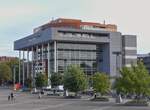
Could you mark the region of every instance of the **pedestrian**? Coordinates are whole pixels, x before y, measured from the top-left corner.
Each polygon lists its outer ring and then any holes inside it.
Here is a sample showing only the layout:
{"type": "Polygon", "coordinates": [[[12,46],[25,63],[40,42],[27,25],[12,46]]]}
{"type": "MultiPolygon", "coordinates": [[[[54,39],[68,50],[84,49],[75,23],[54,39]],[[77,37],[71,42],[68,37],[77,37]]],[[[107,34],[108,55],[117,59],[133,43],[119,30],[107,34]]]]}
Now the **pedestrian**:
{"type": "Polygon", "coordinates": [[[41,99],[42,95],[41,97],[41,92],[38,93],[38,98],[41,99]]]}
{"type": "Polygon", "coordinates": [[[13,92],[11,92],[10,97],[11,97],[11,101],[15,100],[14,99],[14,95],[13,92]]]}
{"type": "Polygon", "coordinates": [[[119,95],[119,103],[122,103],[122,98],[120,94],[119,95]]]}
{"type": "Polygon", "coordinates": [[[10,95],[8,95],[8,101],[10,101],[10,95]]]}
{"type": "Polygon", "coordinates": [[[122,103],[122,98],[120,94],[118,95],[117,95],[116,99],[116,103],[122,103]]]}

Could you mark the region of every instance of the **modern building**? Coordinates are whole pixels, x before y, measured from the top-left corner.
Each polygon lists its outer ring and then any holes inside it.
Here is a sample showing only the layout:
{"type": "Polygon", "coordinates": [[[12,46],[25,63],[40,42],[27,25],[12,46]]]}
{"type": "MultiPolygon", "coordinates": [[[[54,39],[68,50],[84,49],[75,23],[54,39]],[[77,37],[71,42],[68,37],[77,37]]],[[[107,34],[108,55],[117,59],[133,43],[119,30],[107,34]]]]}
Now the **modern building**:
{"type": "Polygon", "coordinates": [[[149,72],[150,74],[150,53],[148,54],[138,54],[137,57],[138,55],[138,60],[142,61],[144,64],[146,68],[149,72]]]}
{"type": "Polygon", "coordinates": [[[51,73],[56,72],[63,73],[67,66],[72,64],[76,64],[80,65],[83,69],[86,75],[91,75],[98,71],[108,73],[112,79],[119,75],[119,68],[126,66],[130,66],[131,63],[136,63],[137,59],[137,52],[136,35],[124,35],[117,31],[117,26],[112,24],[104,24],[89,22],[82,22],[81,20],[71,19],[67,19],[59,18],[50,22],[39,27],[34,29],[33,34],[18,40],[14,41],[14,50],[19,51],[19,56],[21,60],[21,53],[22,51],[23,60],[26,52],[27,60],[28,62],[31,57],[32,65],[32,76],[36,78],[36,74],[41,73],[46,73],[50,78],[51,73]]]}

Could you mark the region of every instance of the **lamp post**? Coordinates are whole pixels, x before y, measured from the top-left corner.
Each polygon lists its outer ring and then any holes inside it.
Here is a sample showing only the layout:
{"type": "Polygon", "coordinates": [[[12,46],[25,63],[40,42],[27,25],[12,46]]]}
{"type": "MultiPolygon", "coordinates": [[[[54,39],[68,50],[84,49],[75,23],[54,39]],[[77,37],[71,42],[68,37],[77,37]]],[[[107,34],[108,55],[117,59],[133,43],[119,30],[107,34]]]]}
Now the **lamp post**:
{"type": "MultiPolygon", "coordinates": [[[[64,67],[64,72],[68,71],[67,70],[67,59],[64,59],[64,65],[65,69],[64,67]]],[[[68,93],[66,89],[64,87],[64,94],[62,95],[67,96],[68,96],[68,93]]]]}
{"type": "Polygon", "coordinates": [[[18,65],[14,65],[13,68],[13,79],[14,91],[16,88],[15,89],[16,78],[16,66],[18,65]]]}

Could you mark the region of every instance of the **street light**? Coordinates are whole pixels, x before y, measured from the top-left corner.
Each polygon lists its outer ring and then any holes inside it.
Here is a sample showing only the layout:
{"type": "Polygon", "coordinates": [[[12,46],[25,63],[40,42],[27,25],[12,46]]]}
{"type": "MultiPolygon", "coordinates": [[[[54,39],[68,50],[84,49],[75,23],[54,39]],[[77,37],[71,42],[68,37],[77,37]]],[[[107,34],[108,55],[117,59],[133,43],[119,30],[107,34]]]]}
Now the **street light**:
{"type": "MultiPolygon", "coordinates": [[[[64,59],[64,65],[65,69],[64,67],[64,72],[68,71],[67,70],[67,59],[64,59]]],[[[64,87],[64,94],[62,95],[67,96],[68,96],[68,93],[66,89],[64,87]]]]}
{"type": "Polygon", "coordinates": [[[16,69],[17,65],[13,65],[13,84],[15,88],[16,78],[16,69]]]}

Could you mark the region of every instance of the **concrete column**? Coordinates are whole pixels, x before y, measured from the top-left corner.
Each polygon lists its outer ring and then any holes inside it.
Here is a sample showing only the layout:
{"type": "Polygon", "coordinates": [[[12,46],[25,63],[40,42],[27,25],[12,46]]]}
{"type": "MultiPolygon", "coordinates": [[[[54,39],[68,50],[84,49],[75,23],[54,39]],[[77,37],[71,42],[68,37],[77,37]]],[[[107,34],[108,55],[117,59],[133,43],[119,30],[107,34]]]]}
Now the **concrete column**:
{"type": "Polygon", "coordinates": [[[19,51],[19,85],[21,82],[20,78],[21,74],[21,51],[19,51]]]}
{"type": "Polygon", "coordinates": [[[50,76],[51,78],[50,71],[50,51],[49,53],[50,49],[50,46],[48,42],[48,47],[47,48],[48,52],[47,56],[48,62],[48,85],[50,85],[50,76]]]}
{"type": "MultiPolygon", "coordinates": [[[[36,47],[36,60],[35,58],[36,62],[36,68],[38,65],[38,44],[36,47]]],[[[35,73],[35,78],[37,74],[37,71],[35,73]]],[[[35,69],[37,70],[37,68],[35,69]]]]}
{"type": "Polygon", "coordinates": [[[32,84],[34,88],[35,86],[35,77],[34,72],[35,74],[34,69],[34,50],[32,46],[32,69],[31,73],[32,71],[31,75],[33,76],[31,76],[33,80],[32,84]]]}
{"type": "Polygon", "coordinates": [[[54,72],[57,72],[57,57],[56,59],[57,55],[57,52],[56,41],[54,41],[54,72]]]}
{"type": "Polygon", "coordinates": [[[44,73],[44,64],[43,51],[43,43],[42,45],[42,73],[44,73]]]}
{"type": "Polygon", "coordinates": [[[29,78],[29,48],[27,51],[27,78],[29,78]]]}
{"type": "Polygon", "coordinates": [[[118,54],[116,54],[116,77],[119,77],[120,75],[120,71],[119,73],[120,69],[120,55],[118,54]]]}
{"type": "Polygon", "coordinates": [[[13,84],[15,87],[16,79],[16,65],[14,65],[13,70],[13,84]]]}
{"type": "Polygon", "coordinates": [[[23,53],[23,74],[22,78],[23,76],[22,82],[23,80],[23,86],[24,88],[24,83],[25,77],[24,79],[25,75],[25,71],[24,58],[24,50],[23,53]]]}

